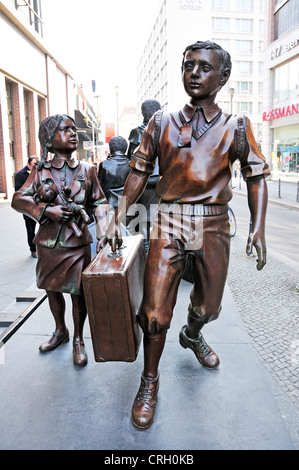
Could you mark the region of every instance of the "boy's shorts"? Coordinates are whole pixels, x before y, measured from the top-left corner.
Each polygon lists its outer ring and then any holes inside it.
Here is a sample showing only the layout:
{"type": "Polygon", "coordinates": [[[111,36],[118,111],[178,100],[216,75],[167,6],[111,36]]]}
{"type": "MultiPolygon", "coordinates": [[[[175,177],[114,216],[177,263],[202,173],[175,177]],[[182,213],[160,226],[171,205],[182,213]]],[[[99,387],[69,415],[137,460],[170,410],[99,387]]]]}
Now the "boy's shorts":
{"type": "Polygon", "coordinates": [[[152,229],[150,246],[146,263],[144,283],[144,295],[141,309],[139,315],[139,321],[142,328],[147,334],[156,334],[161,331],[169,328],[176,302],[178,289],[185,267],[187,254],[193,255],[193,275],[194,285],[190,297],[189,313],[193,312],[193,316],[200,318],[203,323],[216,319],[220,313],[222,300],[228,269],[230,245],[230,236],[227,206],[218,206],[218,210],[210,206],[183,204],[177,205],[180,209],[171,214],[169,210],[163,211],[160,204],[152,229]],[[194,210],[194,206],[201,207],[210,207],[214,210],[204,212],[213,213],[217,212],[221,215],[189,215],[193,213],[203,213],[198,209],[194,210]]]}

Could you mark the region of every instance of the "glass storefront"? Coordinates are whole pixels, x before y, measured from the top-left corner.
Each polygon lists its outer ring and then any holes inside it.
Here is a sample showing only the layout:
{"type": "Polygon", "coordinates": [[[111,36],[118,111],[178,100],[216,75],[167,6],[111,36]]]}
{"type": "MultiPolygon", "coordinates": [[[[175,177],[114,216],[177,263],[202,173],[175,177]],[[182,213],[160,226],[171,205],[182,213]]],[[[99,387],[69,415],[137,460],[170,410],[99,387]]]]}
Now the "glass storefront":
{"type": "Polygon", "coordinates": [[[272,156],[272,170],[287,173],[299,173],[299,124],[297,125],[287,126],[274,129],[274,150],[272,156]]]}
{"type": "Polygon", "coordinates": [[[299,94],[299,57],[287,63],[280,66],[274,70],[274,94],[273,99],[274,103],[278,103],[287,100],[298,100],[299,94]]]}

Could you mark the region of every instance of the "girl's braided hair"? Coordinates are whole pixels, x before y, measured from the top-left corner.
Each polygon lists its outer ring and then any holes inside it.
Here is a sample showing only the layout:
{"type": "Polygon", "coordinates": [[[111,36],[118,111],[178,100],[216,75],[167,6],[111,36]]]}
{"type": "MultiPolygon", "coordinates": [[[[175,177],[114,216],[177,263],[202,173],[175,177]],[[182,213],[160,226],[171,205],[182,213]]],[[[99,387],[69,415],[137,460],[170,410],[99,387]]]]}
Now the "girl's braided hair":
{"type": "Polygon", "coordinates": [[[47,161],[48,153],[51,146],[52,141],[59,126],[62,121],[66,119],[71,119],[75,123],[73,118],[65,114],[55,114],[57,115],[50,116],[43,120],[39,128],[39,140],[41,145],[42,151],[42,155],[41,160],[37,163],[38,170],[42,169],[47,161]]]}

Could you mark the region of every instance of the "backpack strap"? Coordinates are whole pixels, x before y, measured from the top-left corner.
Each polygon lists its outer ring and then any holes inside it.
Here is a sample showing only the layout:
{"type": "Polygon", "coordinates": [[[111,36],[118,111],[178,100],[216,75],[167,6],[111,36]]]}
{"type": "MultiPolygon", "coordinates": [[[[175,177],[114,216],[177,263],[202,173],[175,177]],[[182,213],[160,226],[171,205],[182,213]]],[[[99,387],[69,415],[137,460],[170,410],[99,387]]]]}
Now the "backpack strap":
{"type": "Polygon", "coordinates": [[[246,147],[247,142],[246,135],[246,127],[245,116],[240,116],[237,118],[237,122],[236,143],[236,150],[237,158],[240,158],[244,152],[246,147]]]}
{"type": "Polygon", "coordinates": [[[158,110],[155,114],[155,120],[154,139],[154,151],[156,155],[157,146],[159,141],[159,140],[161,129],[161,123],[163,112],[162,110],[158,110]]]}

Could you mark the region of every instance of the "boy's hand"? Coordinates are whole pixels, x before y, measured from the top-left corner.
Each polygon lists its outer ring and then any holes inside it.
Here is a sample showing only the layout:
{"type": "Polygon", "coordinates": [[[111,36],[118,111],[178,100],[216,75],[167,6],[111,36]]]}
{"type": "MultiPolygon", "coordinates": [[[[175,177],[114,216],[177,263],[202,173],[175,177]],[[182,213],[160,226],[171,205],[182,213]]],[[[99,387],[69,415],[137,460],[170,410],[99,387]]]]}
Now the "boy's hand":
{"type": "Polygon", "coordinates": [[[116,250],[116,249],[121,247],[123,242],[122,237],[121,229],[118,223],[113,218],[107,230],[106,234],[106,238],[108,241],[111,247],[113,254],[116,250]]]}
{"type": "Polygon", "coordinates": [[[247,255],[248,254],[252,253],[253,246],[255,247],[257,254],[258,259],[257,260],[257,270],[260,270],[259,271],[265,266],[266,262],[266,252],[267,252],[266,248],[265,237],[260,235],[259,233],[254,233],[254,232],[249,235],[247,242],[246,251],[247,255]]]}

